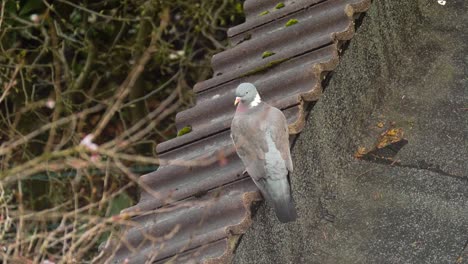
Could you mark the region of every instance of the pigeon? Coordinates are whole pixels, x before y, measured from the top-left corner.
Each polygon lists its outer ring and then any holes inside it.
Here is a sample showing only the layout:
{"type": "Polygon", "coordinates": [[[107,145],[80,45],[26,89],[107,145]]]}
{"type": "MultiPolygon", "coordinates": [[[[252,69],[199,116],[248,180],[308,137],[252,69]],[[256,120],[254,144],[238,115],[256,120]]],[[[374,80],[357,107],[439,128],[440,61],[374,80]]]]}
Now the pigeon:
{"type": "Polygon", "coordinates": [[[297,214],[291,192],[290,181],[290,175],[293,170],[293,166],[290,153],[288,126],[285,116],[280,110],[262,101],[260,96],[255,86],[250,83],[242,83],[237,88],[235,94],[236,98],[234,103],[237,107],[231,126],[231,135],[236,151],[246,168],[246,172],[249,174],[267,202],[274,208],[277,218],[284,223],[296,220],[297,214]]]}

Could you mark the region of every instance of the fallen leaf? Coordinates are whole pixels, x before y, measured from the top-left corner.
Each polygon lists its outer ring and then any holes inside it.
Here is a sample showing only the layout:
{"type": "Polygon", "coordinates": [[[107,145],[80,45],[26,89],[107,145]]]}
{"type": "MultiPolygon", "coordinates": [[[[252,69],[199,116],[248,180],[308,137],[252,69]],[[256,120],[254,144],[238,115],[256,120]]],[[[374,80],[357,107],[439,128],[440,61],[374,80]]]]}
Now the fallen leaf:
{"type": "Polygon", "coordinates": [[[378,149],[386,147],[386,146],[391,144],[402,140],[403,138],[403,129],[401,128],[392,128],[394,129],[390,129],[382,133],[379,138],[378,142],[376,146],[378,149]]]}
{"type": "Polygon", "coordinates": [[[364,147],[359,147],[357,151],[355,152],[354,157],[357,158],[361,158],[367,153],[367,149],[364,147]]]}

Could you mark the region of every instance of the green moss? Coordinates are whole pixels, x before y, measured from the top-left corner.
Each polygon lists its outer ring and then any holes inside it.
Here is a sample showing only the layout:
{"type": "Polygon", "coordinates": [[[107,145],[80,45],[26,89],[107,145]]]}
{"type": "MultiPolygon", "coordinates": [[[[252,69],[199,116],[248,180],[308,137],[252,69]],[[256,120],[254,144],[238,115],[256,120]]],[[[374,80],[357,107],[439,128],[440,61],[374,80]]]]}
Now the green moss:
{"type": "Polygon", "coordinates": [[[285,27],[288,27],[298,23],[299,21],[296,19],[290,19],[285,25],[285,27]]]}
{"type": "Polygon", "coordinates": [[[188,126],[184,127],[180,130],[178,131],[177,136],[178,137],[182,136],[191,132],[192,130],[191,126],[188,126]]]}
{"type": "Polygon", "coordinates": [[[268,12],[270,11],[266,10],[262,12],[258,15],[261,16],[263,16],[270,13],[268,12]]]}
{"type": "Polygon", "coordinates": [[[279,3],[275,6],[275,9],[280,9],[286,6],[285,5],[283,2],[281,2],[279,3]]]}
{"type": "Polygon", "coordinates": [[[270,51],[265,51],[264,53],[263,51],[262,58],[266,58],[271,56],[274,55],[275,55],[275,53],[270,51]]]}
{"type": "Polygon", "coordinates": [[[241,75],[241,77],[245,77],[256,74],[264,72],[271,68],[272,68],[285,61],[289,59],[278,59],[280,60],[275,60],[268,63],[262,66],[256,68],[246,73],[241,75]]]}

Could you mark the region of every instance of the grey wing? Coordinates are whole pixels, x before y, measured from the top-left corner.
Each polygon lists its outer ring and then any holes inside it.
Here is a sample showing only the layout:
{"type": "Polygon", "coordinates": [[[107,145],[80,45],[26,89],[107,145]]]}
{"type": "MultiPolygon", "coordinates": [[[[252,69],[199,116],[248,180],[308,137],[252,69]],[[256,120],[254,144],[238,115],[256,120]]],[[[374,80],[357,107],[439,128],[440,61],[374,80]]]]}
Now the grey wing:
{"type": "Polygon", "coordinates": [[[291,172],[293,171],[293,165],[290,152],[289,137],[289,133],[287,121],[283,113],[277,108],[271,107],[271,111],[269,111],[269,115],[268,119],[275,125],[271,126],[270,127],[272,139],[279,151],[281,156],[285,163],[288,171],[291,172]]]}
{"type": "Polygon", "coordinates": [[[260,190],[263,196],[267,201],[268,204],[273,207],[276,214],[278,218],[281,222],[286,222],[295,221],[297,217],[297,211],[296,211],[293,198],[291,194],[290,185],[288,179],[285,177],[281,179],[268,178],[262,178],[258,180],[253,179],[256,185],[260,190]]]}
{"type": "Polygon", "coordinates": [[[275,209],[276,215],[281,222],[286,222],[295,221],[297,217],[297,213],[294,205],[294,201],[291,193],[290,176],[293,170],[293,166],[290,151],[288,126],[287,121],[283,113],[277,108],[271,107],[268,112],[267,120],[270,122],[267,133],[271,136],[271,140],[277,150],[276,154],[272,153],[266,156],[267,164],[266,168],[270,177],[265,178],[264,181],[256,182],[258,187],[262,190],[262,193],[267,193],[266,198],[273,206],[275,209]]]}
{"type": "Polygon", "coordinates": [[[258,178],[265,177],[264,162],[265,157],[266,147],[264,140],[261,136],[262,133],[259,133],[258,127],[252,127],[246,122],[241,122],[234,118],[231,128],[231,137],[233,141],[237,153],[243,162],[250,176],[254,178],[258,178]]]}
{"type": "Polygon", "coordinates": [[[231,136],[238,154],[246,167],[247,171],[269,204],[273,206],[280,221],[285,222],[294,221],[297,215],[291,194],[288,173],[292,171],[292,163],[289,148],[289,138],[286,120],[283,114],[278,109],[270,107],[261,118],[268,120],[263,126],[241,120],[234,119],[231,128],[231,136]]]}

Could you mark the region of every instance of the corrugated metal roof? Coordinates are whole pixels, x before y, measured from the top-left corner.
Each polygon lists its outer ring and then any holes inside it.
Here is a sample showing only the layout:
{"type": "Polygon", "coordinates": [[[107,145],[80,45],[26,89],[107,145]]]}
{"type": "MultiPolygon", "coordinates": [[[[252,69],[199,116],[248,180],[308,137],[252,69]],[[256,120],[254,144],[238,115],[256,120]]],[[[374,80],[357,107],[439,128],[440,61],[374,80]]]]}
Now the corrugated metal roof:
{"type": "Polygon", "coordinates": [[[263,99],[283,110],[289,121],[291,134],[300,133],[304,123],[304,101],[316,101],[322,93],[321,83],[327,73],[335,68],[338,62],[339,47],[342,42],[351,38],[354,32],[354,16],[368,9],[371,0],[315,0],[265,1],[247,0],[244,5],[246,22],[229,30],[228,34],[233,47],[213,57],[212,62],[215,77],[194,85],[197,101],[195,106],[178,114],[176,118],[178,130],[188,125],[192,127],[192,132],[157,145],[157,151],[164,164],[155,172],[140,177],[143,188],[140,203],[124,212],[148,212],[132,219],[136,224],[122,235],[126,242],[117,247],[111,263],[144,263],[148,261],[159,263],[224,263],[229,261],[240,234],[244,233],[251,223],[250,207],[253,202],[262,199],[250,178],[242,174],[244,167],[233,150],[229,128],[235,110],[233,102],[235,88],[242,82],[251,82],[256,85],[263,99]],[[274,55],[263,58],[265,51],[274,55]],[[285,4],[283,8],[276,8],[279,3],[285,4]]]}

